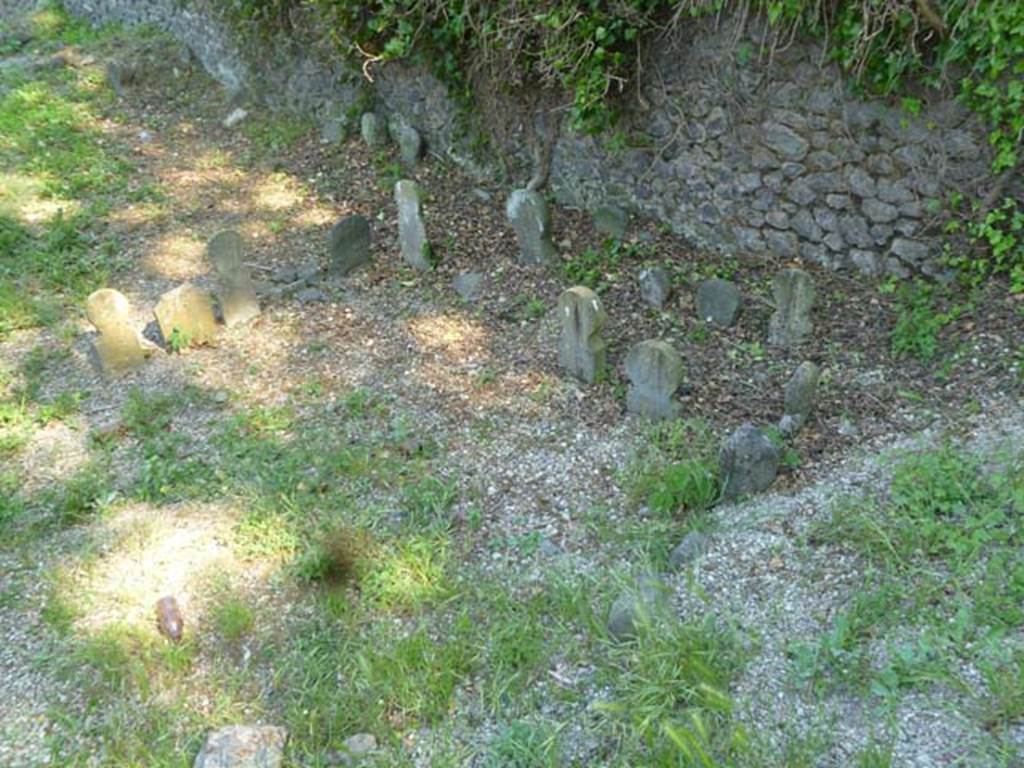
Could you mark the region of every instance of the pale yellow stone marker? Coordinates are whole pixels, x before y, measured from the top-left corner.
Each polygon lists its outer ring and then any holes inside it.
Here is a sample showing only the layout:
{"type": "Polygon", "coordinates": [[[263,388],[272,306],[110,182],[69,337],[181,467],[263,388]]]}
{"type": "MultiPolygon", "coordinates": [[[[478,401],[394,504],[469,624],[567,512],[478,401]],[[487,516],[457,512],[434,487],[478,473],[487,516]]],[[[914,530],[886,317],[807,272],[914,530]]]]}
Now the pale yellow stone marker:
{"type": "Polygon", "coordinates": [[[149,350],[145,347],[137,330],[132,326],[130,318],[131,305],[124,295],[113,289],[106,288],[95,291],[88,297],[86,305],[87,316],[90,322],[99,331],[100,337],[93,343],[103,372],[109,375],[125,372],[135,368],[142,364],[149,355],[149,350]]]}
{"type": "Polygon", "coordinates": [[[181,347],[201,345],[211,342],[216,336],[217,328],[211,296],[190,284],[186,283],[162,295],[154,310],[155,316],[165,343],[171,346],[180,345],[181,347]]]}

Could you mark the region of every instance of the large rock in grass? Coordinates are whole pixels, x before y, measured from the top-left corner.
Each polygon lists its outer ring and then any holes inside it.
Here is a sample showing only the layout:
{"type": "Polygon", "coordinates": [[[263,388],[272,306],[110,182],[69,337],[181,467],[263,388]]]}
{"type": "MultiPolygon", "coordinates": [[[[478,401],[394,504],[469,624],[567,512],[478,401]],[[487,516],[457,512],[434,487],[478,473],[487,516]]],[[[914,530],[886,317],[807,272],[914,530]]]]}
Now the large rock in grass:
{"type": "Polygon", "coordinates": [[[723,487],[722,498],[730,499],[761,492],[769,488],[777,475],[782,453],[781,446],[761,430],[750,424],[744,424],[727,439],[720,453],[720,464],[723,487]]]}
{"type": "Polygon", "coordinates": [[[615,600],[610,608],[607,621],[607,628],[610,635],[614,640],[622,642],[636,638],[641,627],[652,622],[660,615],[667,612],[668,600],[668,588],[656,575],[644,575],[639,578],[635,588],[625,591],[615,600]]]}
{"type": "Polygon", "coordinates": [[[273,726],[234,725],[226,727],[210,732],[203,747],[194,762],[194,768],[279,768],[283,765],[284,749],[287,739],[287,733],[284,728],[273,726]]]}

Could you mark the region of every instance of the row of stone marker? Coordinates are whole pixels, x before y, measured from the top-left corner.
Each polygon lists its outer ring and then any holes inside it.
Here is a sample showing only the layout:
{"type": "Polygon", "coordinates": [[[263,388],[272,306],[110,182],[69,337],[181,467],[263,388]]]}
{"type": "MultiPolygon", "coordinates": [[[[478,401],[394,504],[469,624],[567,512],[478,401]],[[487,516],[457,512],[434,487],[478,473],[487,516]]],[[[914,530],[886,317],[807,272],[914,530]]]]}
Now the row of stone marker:
{"type": "MultiPolygon", "coordinates": [[[[676,419],[682,407],[674,397],[683,382],[685,372],[682,357],[670,344],[661,340],[644,340],[632,347],[626,356],[625,369],[629,382],[626,405],[628,411],[656,420],[676,419]]],[[[559,362],[570,374],[588,383],[600,380],[606,371],[606,345],[600,334],[608,318],[596,293],[578,285],[563,292],[558,305],[562,326],[559,347],[559,362]]],[[[768,434],[750,424],[744,424],[725,442],[721,457],[724,498],[731,498],[766,490],[775,479],[781,459],[781,447],[768,434]]],[[[773,283],[776,310],[770,323],[769,342],[791,347],[804,340],[813,328],[810,316],[814,301],[814,287],[807,274],[799,270],[785,270],[777,275],[773,283]]],[[[810,361],[801,364],[785,387],[784,413],[777,427],[783,436],[790,437],[803,427],[811,411],[820,374],[818,367],[810,361]]]]}
{"type": "MultiPolygon", "coordinates": [[[[124,295],[114,289],[106,288],[94,292],[87,299],[87,317],[100,333],[94,345],[101,368],[105,373],[115,374],[138,367],[155,349],[155,345],[145,340],[131,321],[131,305],[124,295]]],[[[260,313],[255,284],[248,269],[242,261],[242,240],[236,232],[224,231],[215,236],[208,244],[207,252],[217,272],[219,281],[218,299],[224,324],[229,327],[249,321],[260,313]]],[[[165,344],[172,346],[176,343],[194,345],[209,343],[216,335],[218,327],[212,297],[192,284],[185,283],[162,295],[154,308],[154,315],[165,344]]]]}
{"type": "MultiPolygon", "coordinates": [[[[559,351],[560,364],[574,376],[588,383],[592,383],[602,378],[606,368],[606,344],[600,335],[608,319],[598,295],[587,287],[577,286],[566,290],[559,299],[558,308],[562,323],[559,351]]],[[[634,346],[627,355],[625,366],[631,384],[627,396],[627,410],[656,419],[671,419],[678,415],[679,404],[672,400],[683,379],[684,369],[681,355],[667,343],[659,340],[646,340],[634,346]]],[[[787,347],[796,346],[806,340],[813,330],[811,314],[815,299],[814,284],[807,273],[797,269],[788,269],[779,273],[772,282],[776,309],[770,321],[768,339],[771,344],[787,347]]],[[[726,291],[735,314],[739,299],[735,287],[725,283],[731,291],[726,291]]],[[[724,324],[712,311],[705,320],[724,324]]],[[[698,312],[702,303],[699,290],[698,312]]]]}

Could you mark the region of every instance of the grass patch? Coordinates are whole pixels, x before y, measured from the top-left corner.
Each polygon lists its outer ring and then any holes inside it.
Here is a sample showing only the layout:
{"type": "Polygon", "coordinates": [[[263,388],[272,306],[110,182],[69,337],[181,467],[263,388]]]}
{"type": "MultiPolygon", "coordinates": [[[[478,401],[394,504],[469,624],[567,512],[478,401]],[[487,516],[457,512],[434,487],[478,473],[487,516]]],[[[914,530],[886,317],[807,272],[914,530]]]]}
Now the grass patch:
{"type": "Polygon", "coordinates": [[[211,609],[211,617],[217,632],[221,637],[230,642],[237,642],[250,633],[255,623],[255,617],[252,608],[241,597],[229,593],[220,597],[211,609]]]}
{"type": "Polygon", "coordinates": [[[260,155],[276,154],[292,147],[301,139],[309,133],[312,127],[307,121],[286,115],[268,115],[258,117],[251,117],[243,123],[244,132],[260,155]]]}
{"type": "Polygon", "coordinates": [[[897,319],[892,331],[890,341],[892,354],[896,358],[912,357],[926,363],[934,360],[940,350],[940,337],[943,330],[967,310],[966,306],[952,305],[943,310],[939,308],[940,293],[934,286],[920,281],[912,285],[905,285],[900,287],[897,319]]]}
{"type": "Polygon", "coordinates": [[[614,648],[610,654],[610,664],[602,670],[604,683],[610,687],[611,697],[598,705],[612,731],[622,739],[626,749],[649,755],[645,763],[652,766],[701,765],[718,765],[739,753],[747,742],[742,730],[730,722],[732,705],[728,695],[729,684],[743,661],[735,640],[729,633],[710,621],[696,624],[654,623],[641,627],[636,643],[614,648]]]}
{"type": "MultiPolygon", "coordinates": [[[[831,521],[817,530],[812,538],[850,548],[866,562],[869,576],[847,610],[837,616],[819,639],[793,648],[798,672],[818,686],[840,683],[867,689],[882,697],[894,697],[904,690],[926,688],[936,682],[958,684],[960,668],[964,662],[992,669],[1008,638],[1024,624],[1024,531],[1020,522],[1024,507],[1024,475],[1020,454],[998,455],[998,470],[951,443],[940,448],[906,455],[896,463],[890,488],[875,499],[851,500],[837,507],[831,521]]],[[[992,699],[1014,700],[1003,691],[990,691],[992,699]]]]}
{"type": "Polygon", "coordinates": [[[562,269],[566,280],[573,285],[581,285],[589,288],[598,293],[602,293],[622,280],[623,270],[628,266],[626,262],[634,262],[649,257],[651,253],[651,248],[642,244],[626,243],[609,237],[597,248],[589,247],[580,254],[562,263],[562,269]]]}

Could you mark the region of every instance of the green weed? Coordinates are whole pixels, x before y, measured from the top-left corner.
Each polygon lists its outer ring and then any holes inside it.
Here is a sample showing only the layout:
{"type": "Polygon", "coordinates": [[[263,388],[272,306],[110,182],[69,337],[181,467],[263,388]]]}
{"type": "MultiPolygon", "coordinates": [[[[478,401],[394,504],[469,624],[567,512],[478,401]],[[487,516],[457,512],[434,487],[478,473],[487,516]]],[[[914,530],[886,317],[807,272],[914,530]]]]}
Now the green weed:
{"type": "Polygon", "coordinates": [[[891,350],[894,357],[899,358],[910,356],[928,363],[935,358],[939,350],[940,335],[943,329],[963,314],[965,307],[953,306],[943,311],[938,310],[936,288],[918,281],[914,286],[902,286],[899,292],[899,305],[897,319],[891,335],[891,350]]]}

